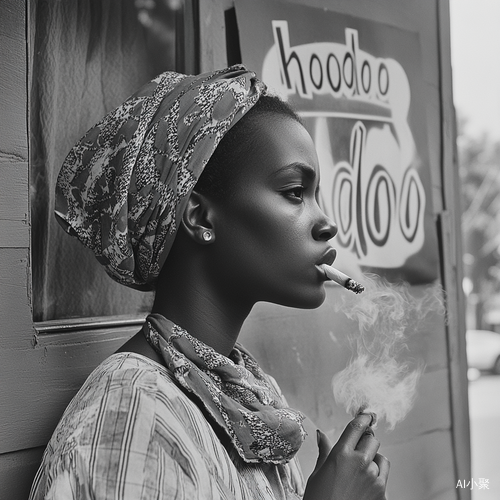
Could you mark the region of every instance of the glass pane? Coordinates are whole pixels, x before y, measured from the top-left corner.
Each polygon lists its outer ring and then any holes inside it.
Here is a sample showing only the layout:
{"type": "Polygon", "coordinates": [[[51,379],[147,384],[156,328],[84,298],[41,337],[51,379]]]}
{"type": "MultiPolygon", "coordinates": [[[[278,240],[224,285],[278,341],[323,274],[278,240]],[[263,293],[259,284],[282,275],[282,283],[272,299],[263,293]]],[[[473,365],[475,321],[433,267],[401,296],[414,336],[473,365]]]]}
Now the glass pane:
{"type": "Polygon", "coordinates": [[[84,0],[57,2],[39,0],[31,3],[32,58],[30,118],[31,136],[30,149],[31,171],[32,275],[34,321],[40,321],[91,316],[125,315],[146,312],[152,303],[152,294],[131,290],[112,281],[97,262],[92,253],[62,230],[53,215],[55,181],[64,158],[76,141],[107,112],[123,101],[141,85],[165,70],[184,70],[183,45],[184,2],[179,0],[84,0]]]}

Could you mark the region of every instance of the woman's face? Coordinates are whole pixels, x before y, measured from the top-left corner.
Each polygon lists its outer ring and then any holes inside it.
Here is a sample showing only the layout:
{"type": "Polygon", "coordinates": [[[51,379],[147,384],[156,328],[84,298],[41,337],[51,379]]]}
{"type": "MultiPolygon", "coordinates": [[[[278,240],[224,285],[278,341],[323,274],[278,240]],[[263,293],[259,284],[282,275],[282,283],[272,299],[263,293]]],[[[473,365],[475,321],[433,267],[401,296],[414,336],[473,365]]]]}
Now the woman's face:
{"type": "Polygon", "coordinates": [[[310,308],[318,307],[325,299],[324,274],[315,266],[322,263],[332,264],[336,254],[328,242],[337,232],[336,226],[323,212],[318,204],[319,168],[317,156],[313,141],[303,126],[291,118],[279,115],[268,115],[260,119],[259,127],[250,154],[241,159],[238,166],[232,195],[223,201],[214,202],[214,227],[215,241],[209,246],[214,258],[214,276],[233,298],[251,302],[266,301],[293,307],[310,308]]]}

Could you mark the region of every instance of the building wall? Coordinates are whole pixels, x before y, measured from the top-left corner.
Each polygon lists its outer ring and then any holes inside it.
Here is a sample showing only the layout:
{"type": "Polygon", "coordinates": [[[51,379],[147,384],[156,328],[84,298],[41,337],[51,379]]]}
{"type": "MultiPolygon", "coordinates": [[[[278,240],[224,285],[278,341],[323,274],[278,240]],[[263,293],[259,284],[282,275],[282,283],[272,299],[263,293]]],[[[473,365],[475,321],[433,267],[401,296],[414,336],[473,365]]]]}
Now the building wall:
{"type": "MultiPolygon", "coordinates": [[[[29,15],[23,2],[5,0],[0,3],[0,189],[0,473],[0,499],[18,500],[26,498],[44,447],[63,409],[91,370],[136,330],[136,325],[97,325],[90,322],[72,323],[70,331],[36,328],[32,321],[31,298],[28,129],[29,59],[26,36],[29,15]]],[[[455,488],[458,478],[470,477],[463,314],[463,303],[459,285],[461,281],[457,173],[454,155],[454,121],[451,94],[451,76],[447,1],[435,0],[336,1],[314,0],[307,5],[332,6],[339,11],[418,31],[421,35],[424,74],[427,87],[426,111],[432,175],[433,203],[440,242],[442,283],[447,293],[448,323],[434,315],[423,328],[415,347],[427,363],[415,408],[405,422],[392,433],[381,433],[382,450],[392,461],[390,497],[408,500],[467,498],[468,490],[455,488]]],[[[338,432],[347,418],[338,415],[329,402],[327,391],[331,371],[343,352],[332,353],[302,334],[305,330],[322,336],[330,330],[329,306],[335,299],[335,292],[329,291],[326,305],[319,310],[304,312],[264,305],[257,307],[246,325],[243,340],[281,384],[291,404],[305,409],[315,423],[338,432]]],[[[224,27],[224,10],[232,5],[229,0],[200,1],[201,70],[226,65],[226,43],[224,27]]],[[[315,452],[314,445],[307,445],[303,460],[306,471],[315,452]]]]}

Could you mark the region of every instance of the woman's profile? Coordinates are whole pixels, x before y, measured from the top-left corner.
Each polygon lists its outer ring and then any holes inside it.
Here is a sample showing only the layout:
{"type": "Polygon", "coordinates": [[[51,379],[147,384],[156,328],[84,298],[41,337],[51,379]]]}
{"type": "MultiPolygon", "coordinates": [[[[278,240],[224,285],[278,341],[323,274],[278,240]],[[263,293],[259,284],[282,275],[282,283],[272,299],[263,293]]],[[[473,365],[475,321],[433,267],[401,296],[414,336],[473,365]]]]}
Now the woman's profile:
{"type": "Polygon", "coordinates": [[[57,182],[56,215],[63,228],[91,249],[112,278],[126,286],[155,290],[154,306],[141,331],[93,371],[65,411],[47,447],[31,491],[30,499],[234,499],[383,500],[390,466],[370,428],[371,415],[360,414],[350,422],[333,448],[318,430],[319,458],[313,474],[304,482],[296,456],[305,436],[304,415],[288,406],[275,380],[263,372],[251,354],[237,342],[241,326],[257,301],[266,301],[297,308],[316,308],[325,300],[325,276],[317,266],[333,263],[336,253],[329,243],[337,228],[318,206],[319,168],[313,141],[293,110],[277,97],[268,94],[264,84],[241,65],[195,76],[167,72],[152,80],[85,134],[66,158],[57,182]]]}

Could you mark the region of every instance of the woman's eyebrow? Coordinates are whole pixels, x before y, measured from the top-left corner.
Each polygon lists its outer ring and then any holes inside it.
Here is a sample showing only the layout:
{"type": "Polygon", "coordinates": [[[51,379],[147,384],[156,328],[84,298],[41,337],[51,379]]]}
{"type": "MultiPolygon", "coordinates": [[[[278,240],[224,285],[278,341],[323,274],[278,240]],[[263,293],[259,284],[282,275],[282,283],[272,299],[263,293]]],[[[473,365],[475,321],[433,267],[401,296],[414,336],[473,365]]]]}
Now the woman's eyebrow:
{"type": "Polygon", "coordinates": [[[272,177],[275,177],[284,174],[290,173],[294,174],[298,173],[308,178],[313,179],[315,178],[317,174],[315,169],[311,166],[303,163],[298,162],[296,163],[288,164],[278,169],[269,175],[272,177]]]}

